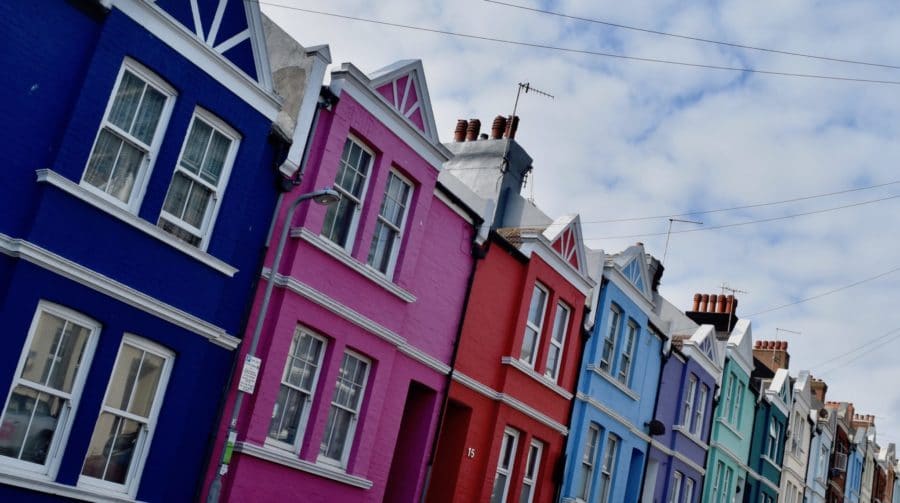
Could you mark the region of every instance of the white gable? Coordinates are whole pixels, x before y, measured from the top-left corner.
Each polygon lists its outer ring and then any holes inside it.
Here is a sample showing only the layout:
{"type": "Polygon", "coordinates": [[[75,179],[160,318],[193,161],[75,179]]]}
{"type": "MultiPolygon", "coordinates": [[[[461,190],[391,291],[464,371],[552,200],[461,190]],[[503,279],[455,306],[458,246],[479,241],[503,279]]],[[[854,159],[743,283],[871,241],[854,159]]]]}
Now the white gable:
{"type": "Polygon", "coordinates": [[[612,257],[612,261],[626,279],[646,298],[651,302],[653,297],[652,290],[652,279],[648,271],[647,262],[648,255],[645,253],[642,244],[631,246],[622,252],[612,257]]]}
{"type": "Polygon", "coordinates": [[[580,216],[576,215],[561,216],[543,231],[543,237],[547,239],[552,249],[565,261],[581,274],[587,276],[588,274],[585,249],[582,234],[580,216]]]}
{"type": "Polygon", "coordinates": [[[371,87],[395,109],[395,111],[422,133],[425,137],[434,142],[439,141],[428,89],[421,60],[403,60],[381,69],[369,75],[371,87]]]}

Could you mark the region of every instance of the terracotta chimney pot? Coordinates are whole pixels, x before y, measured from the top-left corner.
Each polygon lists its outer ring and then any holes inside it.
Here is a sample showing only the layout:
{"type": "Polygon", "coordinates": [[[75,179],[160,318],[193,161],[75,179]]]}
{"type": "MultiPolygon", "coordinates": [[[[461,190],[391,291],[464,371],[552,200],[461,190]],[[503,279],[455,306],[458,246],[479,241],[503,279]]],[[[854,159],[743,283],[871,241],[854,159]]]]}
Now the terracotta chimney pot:
{"type": "Polygon", "coordinates": [[[701,297],[701,302],[699,311],[702,312],[708,312],[708,307],[709,295],[707,294],[702,294],[701,297]]]}
{"type": "Polygon", "coordinates": [[[492,124],[490,138],[493,139],[500,139],[505,131],[507,123],[507,118],[501,115],[497,115],[494,120],[492,124]]]}
{"type": "Polygon", "coordinates": [[[468,126],[468,122],[463,119],[459,119],[457,123],[456,127],[454,131],[454,142],[463,142],[466,137],[466,131],[468,126]]]}
{"type": "Polygon", "coordinates": [[[693,298],[693,302],[692,311],[696,312],[699,311],[700,302],[702,296],[699,294],[694,294],[693,298]]]}
{"type": "Polygon", "coordinates": [[[514,139],[517,129],[519,121],[519,116],[510,116],[507,120],[507,124],[506,129],[504,135],[505,138],[514,139]]]}
{"type": "Polygon", "coordinates": [[[469,119],[466,134],[466,141],[476,141],[480,132],[481,123],[479,119],[469,119]]]}

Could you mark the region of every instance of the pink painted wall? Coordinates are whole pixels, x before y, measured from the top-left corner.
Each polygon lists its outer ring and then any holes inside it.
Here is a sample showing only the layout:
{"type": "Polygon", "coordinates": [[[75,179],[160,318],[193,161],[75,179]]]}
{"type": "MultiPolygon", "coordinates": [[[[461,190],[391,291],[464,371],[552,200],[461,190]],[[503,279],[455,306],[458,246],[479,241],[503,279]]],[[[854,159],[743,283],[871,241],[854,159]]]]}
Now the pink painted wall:
{"type": "MultiPolygon", "coordinates": [[[[376,152],[351,255],[353,260],[365,264],[390,168],[398,169],[416,183],[404,231],[403,242],[392,282],[417,297],[414,302],[407,302],[299,237],[290,239],[279,271],[403,338],[416,349],[448,365],[453,352],[469,275],[472,267],[471,246],[474,228],[434,195],[438,170],[415,152],[345,91],[332,111],[322,111],[302,184],[284,199],[274,235],[278,236],[287,204],[298,195],[333,184],[345,140],[350,133],[376,152]]],[[[281,501],[303,496],[303,501],[382,501],[410,383],[414,380],[437,393],[432,411],[420,415],[428,421],[415,429],[428,431],[421,453],[422,463],[411,473],[405,473],[405,484],[415,484],[417,496],[423,489],[425,470],[446,388],[446,375],[400,352],[396,346],[330,309],[296,293],[276,287],[257,353],[263,361],[255,395],[245,396],[237,440],[260,446],[264,445],[291,340],[298,323],[329,339],[300,454],[287,454],[314,463],[325,428],[335,381],[345,347],[371,358],[372,365],[346,473],[372,481],[371,489],[361,489],[313,474],[242,454],[236,454],[225,480],[225,496],[231,501],[281,501]]],[[[293,223],[319,236],[326,209],[322,205],[302,205],[293,223]]],[[[265,284],[261,278],[246,337],[250,337],[265,284]]],[[[221,426],[212,459],[218,460],[226,429],[227,416],[221,426]]],[[[230,412],[235,392],[231,393],[225,410],[230,412]]],[[[266,263],[271,268],[274,252],[270,250],[266,263]]],[[[210,467],[206,488],[217,466],[210,467]]],[[[248,348],[242,344],[241,361],[248,348]]]]}

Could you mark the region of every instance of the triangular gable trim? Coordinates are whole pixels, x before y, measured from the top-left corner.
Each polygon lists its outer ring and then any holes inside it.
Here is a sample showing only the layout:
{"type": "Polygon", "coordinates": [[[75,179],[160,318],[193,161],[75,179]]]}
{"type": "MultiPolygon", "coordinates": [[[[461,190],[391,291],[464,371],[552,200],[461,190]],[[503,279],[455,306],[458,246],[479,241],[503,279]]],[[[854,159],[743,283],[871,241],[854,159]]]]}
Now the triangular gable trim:
{"type": "Polygon", "coordinates": [[[395,111],[407,121],[422,132],[428,139],[435,142],[439,141],[438,134],[423,66],[421,60],[405,60],[394,63],[369,75],[370,85],[395,111]],[[381,90],[386,86],[385,93],[381,90]]]}
{"type": "Polygon", "coordinates": [[[567,215],[558,219],[544,230],[543,237],[550,243],[550,247],[566,262],[583,276],[588,276],[586,257],[586,252],[583,240],[579,215],[567,215]]]}

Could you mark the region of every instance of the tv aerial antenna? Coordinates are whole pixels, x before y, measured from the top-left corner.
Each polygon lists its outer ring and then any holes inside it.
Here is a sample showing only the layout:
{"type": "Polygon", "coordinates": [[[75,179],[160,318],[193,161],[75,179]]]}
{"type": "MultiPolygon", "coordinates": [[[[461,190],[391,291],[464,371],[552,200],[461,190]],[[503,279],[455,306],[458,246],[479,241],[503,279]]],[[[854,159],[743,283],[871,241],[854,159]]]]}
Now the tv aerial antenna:
{"type": "MultiPolygon", "coordinates": [[[[726,282],[722,282],[720,286],[721,291],[724,296],[725,292],[729,292],[733,296],[739,293],[744,294],[749,294],[749,292],[745,291],[735,288],[729,286],[726,282]]],[[[732,307],[728,315],[728,333],[730,333],[735,315],[735,307],[732,303],[732,307]]]]}
{"type": "MultiPolygon", "coordinates": [[[[507,127],[512,131],[514,122],[516,118],[518,103],[522,93],[532,93],[551,99],[555,99],[554,95],[531,86],[530,82],[520,83],[518,85],[517,93],[512,114],[510,118],[510,122],[507,127]]],[[[503,165],[501,171],[505,173],[508,166],[508,158],[510,143],[507,142],[503,158],[503,165]]],[[[531,173],[532,177],[531,183],[529,185],[530,194],[529,197],[529,201],[533,203],[534,201],[534,190],[533,173],[531,173]]]]}
{"type": "Polygon", "coordinates": [[[666,241],[665,243],[663,259],[661,263],[664,265],[666,260],[668,247],[673,224],[675,222],[688,223],[696,225],[703,225],[703,221],[698,221],[682,219],[671,217],[667,219],[669,220],[668,229],[666,235],[666,241]]]}

